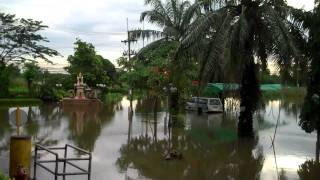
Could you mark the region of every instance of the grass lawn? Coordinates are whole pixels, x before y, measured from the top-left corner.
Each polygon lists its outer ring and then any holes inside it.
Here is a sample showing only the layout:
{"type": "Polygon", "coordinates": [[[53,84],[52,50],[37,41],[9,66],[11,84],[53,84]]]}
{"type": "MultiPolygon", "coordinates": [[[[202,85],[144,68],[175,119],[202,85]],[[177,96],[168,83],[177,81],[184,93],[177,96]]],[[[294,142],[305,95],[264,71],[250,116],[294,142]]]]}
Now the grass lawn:
{"type": "Polygon", "coordinates": [[[43,102],[39,99],[35,98],[0,98],[0,106],[17,106],[34,105],[38,105],[42,103],[43,102]]]}

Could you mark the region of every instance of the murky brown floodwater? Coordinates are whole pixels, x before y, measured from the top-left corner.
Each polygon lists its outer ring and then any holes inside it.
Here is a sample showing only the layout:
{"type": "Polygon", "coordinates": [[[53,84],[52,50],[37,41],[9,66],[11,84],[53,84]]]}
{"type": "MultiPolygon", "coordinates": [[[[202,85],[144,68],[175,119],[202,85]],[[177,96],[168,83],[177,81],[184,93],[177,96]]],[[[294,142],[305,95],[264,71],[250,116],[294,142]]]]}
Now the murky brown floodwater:
{"type": "MultiPolygon", "coordinates": [[[[145,101],[134,101],[134,114],[131,119],[128,112],[129,103],[125,98],[120,102],[104,106],[100,112],[92,108],[72,108],[62,109],[55,105],[46,104],[35,107],[23,107],[29,118],[22,130],[23,134],[28,134],[32,136],[33,141],[46,146],[64,146],[67,142],[91,151],[93,155],[92,179],[97,180],[112,179],[159,179],[163,180],[192,179],[202,180],[207,179],[262,179],[266,180],[286,177],[288,179],[299,179],[296,169],[308,159],[315,157],[316,134],[306,134],[298,125],[301,102],[288,102],[288,100],[267,101],[265,108],[256,115],[254,126],[257,131],[257,138],[252,140],[238,140],[236,132],[237,118],[237,113],[213,114],[206,114],[198,115],[192,112],[180,116],[185,119],[185,128],[167,129],[168,118],[164,108],[160,109],[156,116],[152,113],[152,103],[145,101]],[[164,156],[172,149],[182,153],[183,157],[181,160],[165,160],[164,156]],[[274,150],[271,146],[271,140],[273,136],[277,119],[279,119],[279,125],[276,136],[274,150]]],[[[15,130],[8,120],[10,114],[15,108],[0,107],[0,169],[8,173],[8,146],[10,135],[15,134],[15,130]]],[[[38,167],[38,176],[40,180],[54,178],[38,167]]],[[[80,176],[66,179],[87,179],[80,176]]],[[[43,159],[48,155],[42,154],[43,159]]]]}

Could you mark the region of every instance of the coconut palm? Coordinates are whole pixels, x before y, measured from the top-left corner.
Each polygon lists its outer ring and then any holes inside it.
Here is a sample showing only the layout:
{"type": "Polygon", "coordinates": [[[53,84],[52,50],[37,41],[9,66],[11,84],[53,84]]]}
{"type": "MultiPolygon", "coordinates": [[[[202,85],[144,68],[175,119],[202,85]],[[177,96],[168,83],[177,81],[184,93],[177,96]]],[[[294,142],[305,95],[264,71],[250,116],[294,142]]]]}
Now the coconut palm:
{"type": "Polygon", "coordinates": [[[310,133],[317,130],[317,156],[316,158],[319,162],[319,150],[320,142],[319,144],[320,134],[320,116],[319,112],[320,104],[320,35],[320,31],[319,27],[320,21],[320,0],[315,0],[315,5],[313,10],[308,12],[299,11],[295,11],[294,17],[297,23],[301,23],[302,26],[308,33],[307,47],[305,52],[307,57],[310,59],[311,63],[308,82],[307,93],[302,110],[300,117],[301,119],[299,124],[306,132],[310,133]]]}
{"type": "MultiPolygon", "coordinates": [[[[173,83],[174,86],[178,88],[177,92],[174,96],[178,99],[183,86],[184,79],[186,79],[185,72],[178,62],[171,60],[172,55],[178,45],[185,36],[192,21],[199,10],[199,6],[196,4],[192,4],[188,1],[182,0],[167,0],[164,2],[160,0],[145,0],[145,4],[150,6],[152,8],[141,13],[140,21],[146,21],[157,26],[161,30],[143,30],[139,29],[128,32],[131,39],[143,38],[142,39],[153,37],[158,38],[139,51],[137,56],[139,60],[148,59],[148,61],[152,61],[156,58],[150,58],[145,55],[153,51],[157,48],[161,48],[164,44],[170,47],[175,47],[165,52],[162,51],[164,56],[167,56],[162,60],[166,61],[166,65],[169,72],[169,82],[173,83]],[[185,73],[180,73],[173,76],[174,72],[180,72],[184,72],[185,73]],[[180,70],[176,69],[180,67],[180,70]]],[[[176,105],[178,101],[171,100],[176,105]]]]}
{"type": "Polygon", "coordinates": [[[253,135],[252,119],[253,113],[257,108],[260,92],[258,77],[257,73],[259,64],[266,64],[268,57],[272,56],[272,58],[279,67],[290,62],[294,57],[298,56],[298,52],[294,45],[294,41],[289,32],[291,24],[288,19],[289,12],[292,8],[288,7],[284,0],[226,0],[225,2],[206,11],[203,15],[193,22],[192,27],[183,41],[177,53],[179,57],[183,55],[194,56],[200,57],[200,65],[201,65],[199,78],[201,81],[202,88],[217,72],[227,72],[229,77],[231,73],[240,79],[240,102],[241,110],[238,125],[238,133],[240,137],[253,135]]]}
{"type": "Polygon", "coordinates": [[[165,38],[166,40],[177,41],[181,41],[190,25],[190,23],[195,16],[198,9],[198,5],[191,5],[189,1],[177,0],[166,0],[164,4],[161,0],[145,0],[145,4],[150,6],[153,8],[150,10],[148,10],[141,13],[140,21],[146,21],[152,24],[156,25],[161,29],[160,31],[152,30],[139,30],[141,29],[131,31],[130,34],[132,38],[148,38],[154,36],[161,38],[165,38]]]}

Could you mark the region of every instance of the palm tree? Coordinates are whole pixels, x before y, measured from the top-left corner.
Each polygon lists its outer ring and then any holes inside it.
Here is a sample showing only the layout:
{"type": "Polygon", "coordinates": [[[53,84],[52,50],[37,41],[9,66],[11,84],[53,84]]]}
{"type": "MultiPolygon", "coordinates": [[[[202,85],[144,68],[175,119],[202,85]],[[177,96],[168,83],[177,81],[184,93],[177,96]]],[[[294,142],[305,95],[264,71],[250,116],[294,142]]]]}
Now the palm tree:
{"type": "Polygon", "coordinates": [[[215,6],[205,13],[192,24],[192,27],[183,41],[178,51],[179,56],[186,55],[195,55],[200,58],[201,65],[199,78],[201,81],[202,88],[216,72],[233,72],[233,75],[240,78],[240,102],[241,110],[238,125],[238,136],[243,137],[254,136],[252,124],[253,118],[253,114],[257,108],[260,92],[258,76],[257,72],[259,64],[266,64],[268,58],[271,54],[273,59],[279,66],[285,63],[289,63],[298,54],[289,31],[291,25],[287,18],[289,13],[292,8],[288,7],[284,0],[227,0],[223,3],[220,3],[219,7],[215,6]]]}
{"type": "Polygon", "coordinates": [[[320,0],[315,0],[315,5],[313,10],[308,12],[300,11],[295,11],[294,16],[297,23],[302,25],[302,26],[308,33],[307,47],[305,52],[306,56],[310,59],[311,63],[308,82],[307,90],[307,94],[305,98],[302,110],[300,117],[301,118],[299,124],[306,132],[310,133],[317,130],[317,137],[316,150],[317,154],[316,159],[317,163],[319,163],[319,155],[320,141],[319,143],[320,135],[320,116],[319,112],[320,104],[320,35],[319,37],[320,31],[319,27],[320,21],[320,0]]]}
{"type": "MultiPolygon", "coordinates": [[[[143,59],[143,53],[147,53],[151,51],[156,47],[160,47],[164,44],[171,47],[177,47],[183,38],[184,39],[192,21],[199,10],[199,6],[195,4],[191,5],[189,1],[179,0],[167,0],[164,2],[160,0],[145,0],[145,4],[151,6],[151,10],[148,10],[141,13],[140,20],[149,22],[149,23],[157,25],[161,30],[160,31],[154,30],[141,30],[141,29],[130,31],[129,34],[130,38],[134,39],[141,38],[143,39],[152,37],[156,37],[157,39],[140,50],[137,57],[140,59],[143,59]]],[[[169,49],[166,56],[167,56],[166,60],[170,76],[170,82],[172,82],[174,86],[178,88],[178,92],[173,96],[179,96],[181,88],[181,78],[185,78],[185,73],[178,73],[174,74],[173,72],[184,72],[182,67],[179,63],[181,62],[171,61],[173,52],[175,52],[175,49],[169,49]]],[[[179,102],[171,100],[175,105],[179,102]]],[[[171,97],[175,99],[180,99],[175,97],[171,97]]]]}
{"type": "Polygon", "coordinates": [[[186,34],[187,30],[190,26],[190,24],[196,13],[198,9],[198,5],[191,5],[189,1],[177,0],[166,0],[164,4],[161,0],[145,0],[145,4],[152,6],[152,9],[145,11],[141,13],[140,21],[147,21],[150,23],[156,25],[163,30],[159,31],[155,30],[139,30],[141,29],[130,31],[130,36],[133,38],[148,38],[152,36],[155,36],[161,39],[158,40],[177,41],[177,42],[181,41],[186,34]]]}

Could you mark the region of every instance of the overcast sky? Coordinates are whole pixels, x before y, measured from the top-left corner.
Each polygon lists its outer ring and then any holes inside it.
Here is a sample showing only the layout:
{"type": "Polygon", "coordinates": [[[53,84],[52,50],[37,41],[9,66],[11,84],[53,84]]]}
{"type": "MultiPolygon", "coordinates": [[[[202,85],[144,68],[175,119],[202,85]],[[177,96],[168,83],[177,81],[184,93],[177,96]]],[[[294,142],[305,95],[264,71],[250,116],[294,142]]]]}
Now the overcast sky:
{"type": "MultiPolygon", "coordinates": [[[[120,42],[126,38],[126,18],[129,17],[129,29],[142,28],[142,25],[139,21],[140,13],[148,8],[144,4],[144,0],[0,0],[0,9],[5,12],[15,14],[19,17],[30,18],[43,21],[45,25],[50,26],[47,30],[43,32],[43,35],[48,38],[50,42],[46,45],[58,51],[64,56],[51,59],[57,64],[56,67],[60,68],[66,65],[66,58],[73,53],[73,44],[77,37],[91,43],[95,46],[98,53],[104,57],[110,59],[114,64],[116,59],[122,55],[125,45],[120,42]]],[[[290,5],[308,10],[312,9],[314,0],[287,0],[290,5]]],[[[145,28],[155,28],[151,25],[145,24],[145,28]]],[[[48,65],[41,63],[42,67],[48,65]]]]}

